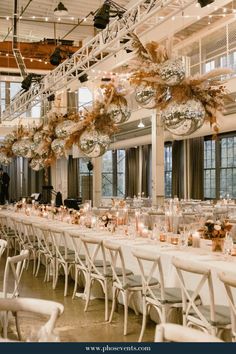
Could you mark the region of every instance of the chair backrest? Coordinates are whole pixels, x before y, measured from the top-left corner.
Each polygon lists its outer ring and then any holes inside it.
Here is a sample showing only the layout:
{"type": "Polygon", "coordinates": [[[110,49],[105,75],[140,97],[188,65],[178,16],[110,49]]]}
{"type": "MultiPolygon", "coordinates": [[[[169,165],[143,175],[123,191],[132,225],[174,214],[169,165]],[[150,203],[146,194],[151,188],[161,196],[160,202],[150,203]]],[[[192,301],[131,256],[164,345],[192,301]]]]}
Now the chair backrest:
{"type": "Polygon", "coordinates": [[[219,278],[223,283],[225,287],[228,301],[230,309],[231,316],[232,332],[235,341],[236,339],[236,304],[235,295],[234,296],[231,288],[235,288],[234,290],[234,294],[235,294],[236,288],[236,277],[235,273],[226,273],[222,272],[218,274],[219,278]]]}
{"type": "Polygon", "coordinates": [[[212,278],[211,272],[209,268],[204,265],[198,263],[191,260],[183,260],[173,256],[172,263],[176,269],[178,278],[180,283],[182,292],[183,310],[184,317],[188,323],[188,321],[193,313],[198,316],[204,326],[209,327],[210,324],[203,314],[200,311],[196,303],[196,301],[199,296],[202,289],[205,284],[208,286],[210,304],[210,320],[211,324],[215,324],[215,309],[214,294],[212,278]],[[191,273],[191,282],[194,276],[196,279],[195,284],[196,284],[195,288],[192,292],[188,290],[188,286],[187,282],[184,278],[184,272],[191,273]]]}
{"type": "Polygon", "coordinates": [[[153,286],[150,285],[151,280],[155,278],[159,281],[157,285],[160,289],[160,299],[161,303],[165,303],[165,288],[163,270],[160,255],[148,252],[149,251],[135,249],[132,253],[136,258],[138,262],[142,278],[143,292],[146,296],[150,296],[158,302],[159,302],[159,297],[157,300],[153,286]]]}
{"type": "Polygon", "coordinates": [[[86,259],[87,268],[88,272],[103,277],[107,270],[107,266],[105,252],[102,240],[92,237],[87,237],[83,235],[81,235],[81,240],[84,247],[86,259]],[[98,254],[102,259],[101,265],[98,266],[96,262],[98,254]]]}
{"type": "Polygon", "coordinates": [[[43,326],[37,334],[37,338],[34,339],[37,341],[51,341],[56,322],[59,316],[63,313],[64,309],[63,305],[57,302],[51,301],[32,298],[16,298],[12,299],[0,299],[0,311],[10,311],[14,313],[23,312],[37,313],[37,314],[50,316],[48,320],[43,326]]]}
{"type": "Polygon", "coordinates": [[[87,270],[87,267],[85,262],[81,256],[82,244],[81,236],[77,231],[69,230],[65,233],[69,236],[72,243],[73,249],[75,253],[75,263],[80,266],[81,269],[87,270]]]}
{"type": "Polygon", "coordinates": [[[52,249],[50,243],[48,233],[48,227],[47,225],[37,224],[32,224],[33,231],[35,236],[37,240],[38,245],[38,249],[44,251],[46,255],[47,254],[52,257],[53,255],[52,249]]]}
{"type": "Polygon", "coordinates": [[[110,256],[112,272],[113,272],[113,277],[117,284],[121,287],[123,287],[123,285],[127,283],[126,269],[125,264],[124,258],[121,246],[111,241],[106,240],[102,243],[104,244],[104,248],[109,251],[110,256]],[[117,274],[117,267],[121,268],[122,272],[122,278],[120,274],[121,273],[117,274]]]}
{"type": "Polygon", "coordinates": [[[57,257],[63,262],[68,258],[69,250],[67,240],[65,236],[64,231],[60,229],[52,227],[50,227],[49,230],[49,234],[51,237],[51,239],[55,248],[57,257]]]}
{"type": "Polygon", "coordinates": [[[22,229],[26,238],[27,243],[33,248],[35,245],[35,236],[33,227],[31,222],[27,220],[23,220],[22,223],[22,229]]]}
{"type": "Polygon", "coordinates": [[[156,326],[155,337],[154,341],[157,342],[223,342],[223,341],[216,337],[212,335],[203,332],[199,330],[180,325],[176,324],[168,323],[164,323],[166,324],[161,324],[156,326]]]}
{"type": "Polygon", "coordinates": [[[20,254],[16,256],[10,257],[8,257],[6,262],[4,274],[3,285],[3,297],[6,298],[8,293],[10,292],[9,289],[9,277],[11,272],[14,280],[14,287],[12,292],[11,290],[11,294],[13,298],[19,295],[19,287],[22,274],[25,267],[25,263],[29,256],[29,251],[27,250],[22,250],[20,254]]]}
{"type": "Polygon", "coordinates": [[[7,241],[2,239],[0,239],[0,260],[1,258],[1,257],[3,254],[7,246],[7,241]]]}
{"type": "Polygon", "coordinates": [[[7,217],[2,215],[0,215],[0,237],[3,238],[7,237],[7,217]]]}
{"type": "Polygon", "coordinates": [[[22,220],[17,218],[17,219],[14,218],[12,219],[14,227],[15,235],[20,243],[23,245],[24,244],[26,240],[26,236],[25,236],[23,227],[22,222],[22,220]]]}

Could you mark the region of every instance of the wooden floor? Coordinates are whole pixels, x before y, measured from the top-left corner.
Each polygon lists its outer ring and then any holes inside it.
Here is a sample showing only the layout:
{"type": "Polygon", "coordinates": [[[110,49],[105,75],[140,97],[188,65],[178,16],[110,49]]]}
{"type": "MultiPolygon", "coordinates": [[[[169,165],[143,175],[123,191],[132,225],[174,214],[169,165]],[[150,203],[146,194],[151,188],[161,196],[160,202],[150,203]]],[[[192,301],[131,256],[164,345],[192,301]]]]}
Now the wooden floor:
{"type": "MultiPolygon", "coordinates": [[[[128,328],[128,336],[123,335],[123,305],[118,305],[118,312],[115,312],[113,322],[109,323],[104,322],[104,301],[99,299],[91,300],[88,311],[84,313],[84,300],[79,298],[71,299],[74,283],[72,279],[69,282],[69,289],[67,298],[63,296],[64,286],[64,277],[60,275],[57,287],[54,291],[51,282],[47,283],[43,283],[44,271],[44,267],[42,266],[37,278],[32,275],[32,266],[30,265],[28,270],[25,270],[21,282],[21,297],[30,297],[53,300],[62,303],[65,308],[64,314],[60,318],[57,323],[57,331],[61,342],[137,342],[141,328],[142,316],[136,316],[132,310],[129,311],[128,328]]],[[[35,332],[42,322],[42,318],[36,320],[30,316],[24,315],[20,320],[24,339],[29,338],[33,338],[35,332]]],[[[153,342],[155,326],[153,322],[149,319],[144,337],[144,341],[153,342]]],[[[5,261],[3,257],[0,262],[0,289],[2,288],[2,284],[5,261]]],[[[14,339],[15,335],[15,328],[12,321],[9,336],[14,339]]],[[[111,308],[111,302],[108,307],[111,308]]]]}

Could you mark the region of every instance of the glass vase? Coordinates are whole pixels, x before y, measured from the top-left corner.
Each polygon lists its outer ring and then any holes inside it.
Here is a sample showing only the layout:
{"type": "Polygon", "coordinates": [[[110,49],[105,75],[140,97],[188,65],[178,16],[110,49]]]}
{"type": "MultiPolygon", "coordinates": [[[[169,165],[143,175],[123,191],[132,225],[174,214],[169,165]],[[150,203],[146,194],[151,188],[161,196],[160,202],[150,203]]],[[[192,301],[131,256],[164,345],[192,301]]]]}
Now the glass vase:
{"type": "Polygon", "coordinates": [[[224,248],[224,238],[213,238],[212,241],[212,251],[215,252],[223,252],[224,248]]]}

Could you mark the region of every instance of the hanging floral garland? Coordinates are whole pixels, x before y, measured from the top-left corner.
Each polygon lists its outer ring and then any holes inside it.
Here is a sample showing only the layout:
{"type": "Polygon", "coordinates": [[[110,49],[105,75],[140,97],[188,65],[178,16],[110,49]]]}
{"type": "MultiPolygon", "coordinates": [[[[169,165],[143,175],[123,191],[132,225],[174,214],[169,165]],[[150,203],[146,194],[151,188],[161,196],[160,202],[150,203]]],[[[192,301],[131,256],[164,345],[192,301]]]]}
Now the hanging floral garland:
{"type": "Polygon", "coordinates": [[[220,76],[228,74],[233,71],[226,68],[220,68],[203,75],[197,75],[186,77],[184,65],[181,58],[175,58],[173,54],[171,41],[167,42],[167,46],[163,46],[155,42],[146,43],[145,47],[134,33],[131,34],[133,46],[137,54],[137,61],[133,63],[133,72],[130,79],[131,84],[135,86],[135,98],[139,105],[148,108],[159,108],[161,117],[164,127],[172,133],[176,135],[185,136],[191,134],[201,127],[205,121],[209,121],[215,134],[219,131],[217,120],[224,110],[225,98],[230,99],[224,83],[218,79],[220,76]]]}
{"type": "Polygon", "coordinates": [[[54,163],[58,159],[67,156],[67,150],[71,148],[75,143],[87,157],[98,157],[105,153],[108,148],[111,141],[111,136],[118,130],[117,124],[127,121],[131,113],[129,110],[125,96],[127,92],[116,86],[114,82],[107,85],[101,85],[102,95],[102,100],[97,100],[90,111],[88,110],[81,114],[82,112],[62,115],[54,112],[49,113],[46,118],[42,121],[38,127],[33,127],[27,129],[21,125],[10,134],[6,136],[0,149],[0,163],[5,164],[10,164],[12,156],[21,156],[29,159],[29,164],[32,169],[36,171],[46,169],[54,163]]]}

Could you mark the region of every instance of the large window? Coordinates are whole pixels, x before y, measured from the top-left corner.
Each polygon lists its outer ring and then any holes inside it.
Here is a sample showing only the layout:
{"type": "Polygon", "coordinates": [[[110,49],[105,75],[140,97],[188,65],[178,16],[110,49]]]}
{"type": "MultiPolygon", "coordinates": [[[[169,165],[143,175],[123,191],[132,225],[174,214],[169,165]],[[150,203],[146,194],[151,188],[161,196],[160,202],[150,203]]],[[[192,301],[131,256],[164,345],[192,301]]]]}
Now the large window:
{"type": "Polygon", "coordinates": [[[125,197],[125,150],[117,150],[113,151],[109,150],[103,155],[102,160],[102,196],[114,196],[125,197]]]}
{"type": "Polygon", "coordinates": [[[172,144],[170,143],[166,143],[165,146],[164,166],[165,178],[165,197],[171,197],[172,193],[172,144]]]}
{"type": "Polygon", "coordinates": [[[226,198],[224,197],[236,198],[236,134],[225,136],[221,136],[218,140],[214,141],[209,139],[204,141],[204,197],[207,198],[226,198]]]}

